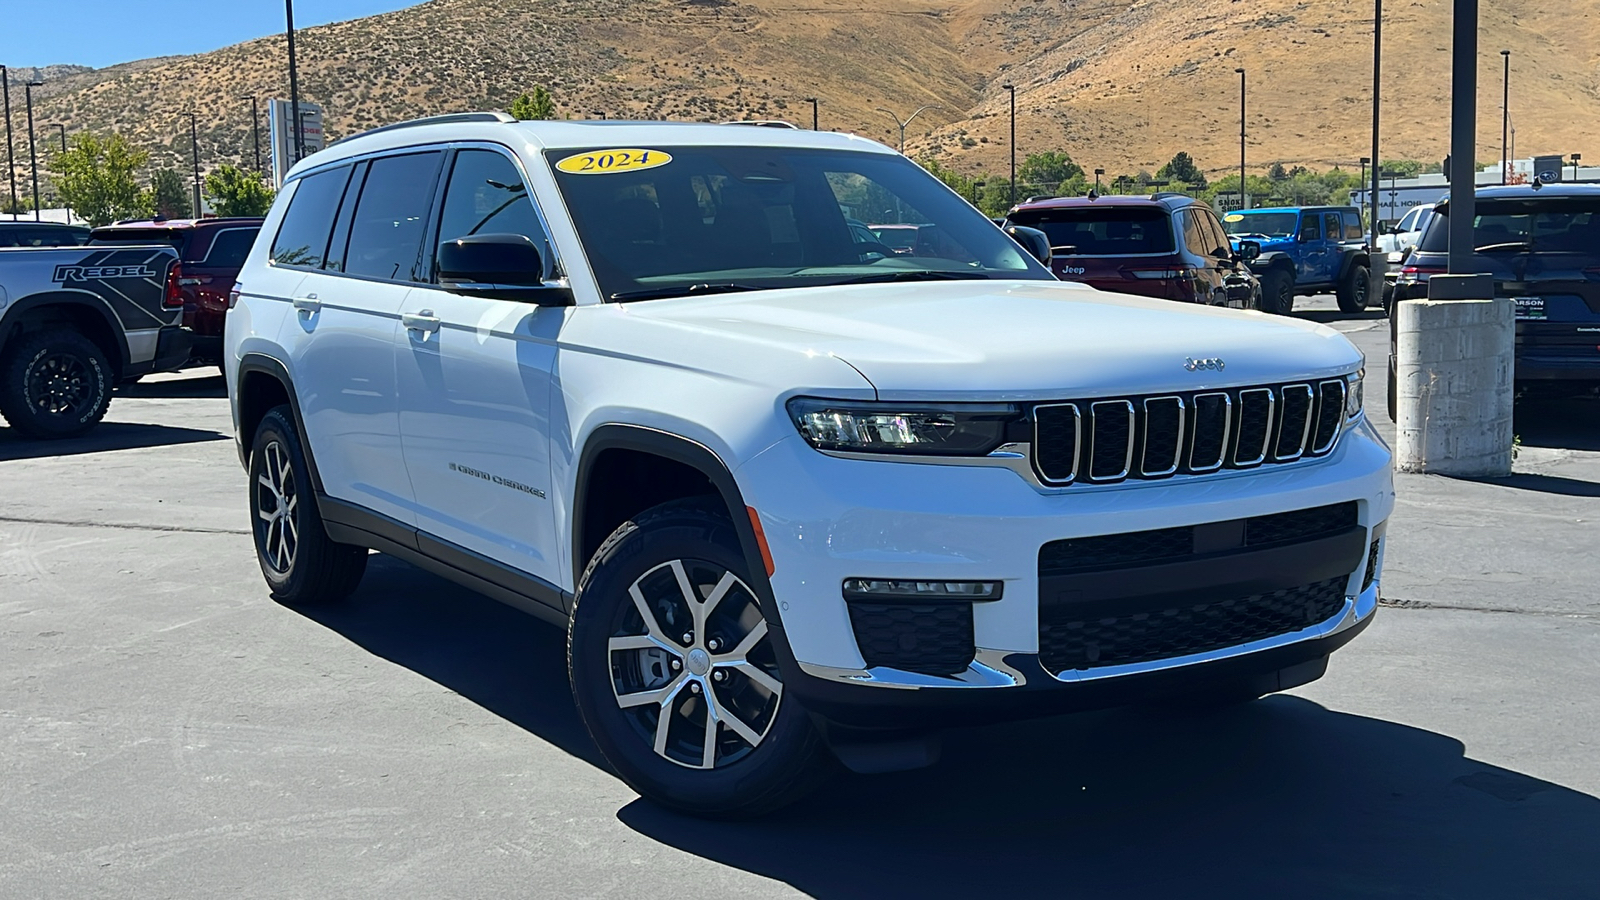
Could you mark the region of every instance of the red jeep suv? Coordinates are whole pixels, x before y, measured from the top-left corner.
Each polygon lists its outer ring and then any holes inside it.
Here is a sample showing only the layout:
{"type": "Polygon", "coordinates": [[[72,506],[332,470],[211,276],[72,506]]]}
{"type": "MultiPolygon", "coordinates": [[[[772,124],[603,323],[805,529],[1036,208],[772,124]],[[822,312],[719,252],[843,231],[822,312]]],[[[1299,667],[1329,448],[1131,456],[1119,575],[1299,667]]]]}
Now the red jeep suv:
{"type": "Polygon", "coordinates": [[[182,298],[183,326],[192,333],[193,345],[191,362],[198,364],[219,364],[229,293],[261,227],[264,219],[239,217],[190,220],[162,220],[126,221],[94,229],[90,239],[91,245],[111,245],[135,243],[170,243],[178,250],[180,262],[170,270],[166,288],[170,299],[182,298]]]}
{"type": "Polygon", "coordinates": [[[1095,196],[1048,199],[1021,204],[1010,211],[1005,222],[1043,231],[1049,238],[1052,251],[1051,268],[1060,280],[1084,282],[1103,290],[1180,301],[1255,309],[1260,287],[1247,265],[1252,250],[1259,254],[1259,247],[1245,244],[1237,255],[1219,219],[1210,207],[1188,196],[1166,193],[1148,196],[1095,196]]]}

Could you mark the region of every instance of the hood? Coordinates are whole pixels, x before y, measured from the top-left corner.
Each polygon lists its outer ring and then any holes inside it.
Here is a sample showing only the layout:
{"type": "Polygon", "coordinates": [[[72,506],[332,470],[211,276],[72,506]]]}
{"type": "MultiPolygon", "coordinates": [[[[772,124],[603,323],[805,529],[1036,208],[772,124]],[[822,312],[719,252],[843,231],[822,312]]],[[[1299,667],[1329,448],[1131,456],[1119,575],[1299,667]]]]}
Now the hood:
{"type": "Polygon", "coordinates": [[[1103,292],[1084,285],[1037,281],[963,281],[808,288],[630,303],[628,314],[699,334],[705,347],[720,337],[796,353],[833,356],[856,368],[884,398],[1026,400],[1149,393],[1280,382],[1339,375],[1361,364],[1361,353],[1334,329],[1297,319],[1103,292]],[[1223,368],[1191,371],[1184,366],[1188,359],[1222,359],[1223,368]]]}

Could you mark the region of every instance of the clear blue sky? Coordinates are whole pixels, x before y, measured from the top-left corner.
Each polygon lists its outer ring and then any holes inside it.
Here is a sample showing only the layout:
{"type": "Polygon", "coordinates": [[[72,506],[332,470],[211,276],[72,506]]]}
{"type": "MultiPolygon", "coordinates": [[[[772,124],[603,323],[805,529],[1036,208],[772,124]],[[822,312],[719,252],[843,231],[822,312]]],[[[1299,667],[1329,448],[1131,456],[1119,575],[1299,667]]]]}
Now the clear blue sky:
{"type": "MultiPolygon", "coordinates": [[[[148,57],[200,53],[285,30],[284,0],[0,0],[0,64],[23,67],[68,63],[99,67],[148,57]]],[[[362,17],[415,5],[422,0],[293,0],[296,28],[362,17]]]]}

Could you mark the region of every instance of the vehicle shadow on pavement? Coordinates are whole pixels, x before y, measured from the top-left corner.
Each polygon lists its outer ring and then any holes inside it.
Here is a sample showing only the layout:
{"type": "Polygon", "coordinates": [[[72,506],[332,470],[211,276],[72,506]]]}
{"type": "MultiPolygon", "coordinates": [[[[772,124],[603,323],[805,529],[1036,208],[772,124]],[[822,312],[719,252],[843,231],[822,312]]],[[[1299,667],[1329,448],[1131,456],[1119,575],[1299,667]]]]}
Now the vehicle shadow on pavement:
{"type": "Polygon", "coordinates": [[[1176,717],[1125,709],[952,733],[942,762],[928,770],[877,777],[843,776],[809,799],[764,821],[710,822],[681,817],[641,800],[620,810],[620,820],[646,837],[702,857],[785,882],[813,897],[1279,897],[1426,896],[1433,897],[1592,896],[1595,889],[1594,840],[1600,833],[1600,799],[1466,757],[1457,739],[1404,725],[1332,711],[1295,696],[1281,695],[1210,717],[1176,717]]]}
{"type": "Polygon", "coordinates": [[[1346,321],[1381,320],[1386,319],[1386,313],[1380,308],[1370,308],[1361,312],[1355,313],[1347,313],[1337,310],[1296,310],[1292,313],[1293,317],[1323,324],[1346,321]]]}
{"type": "Polygon", "coordinates": [[[18,437],[10,428],[0,426],[0,462],[56,456],[64,456],[232,439],[230,435],[207,430],[139,423],[103,422],[81,437],[56,440],[35,440],[18,437]]]}
{"type": "Polygon", "coordinates": [[[598,767],[611,771],[585,731],[571,695],[566,668],[565,631],[384,554],[372,554],[360,587],[347,601],[326,606],[295,608],[298,613],[338,633],[369,652],[430,679],[513,724],[598,767]]]}
{"type": "Polygon", "coordinates": [[[227,396],[226,380],[214,367],[203,370],[194,370],[194,374],[181,378],[163,378],[159,380],[147,380],[119,386],[116,391],[116,397],[158,399],[223,398],[227,396]]]}

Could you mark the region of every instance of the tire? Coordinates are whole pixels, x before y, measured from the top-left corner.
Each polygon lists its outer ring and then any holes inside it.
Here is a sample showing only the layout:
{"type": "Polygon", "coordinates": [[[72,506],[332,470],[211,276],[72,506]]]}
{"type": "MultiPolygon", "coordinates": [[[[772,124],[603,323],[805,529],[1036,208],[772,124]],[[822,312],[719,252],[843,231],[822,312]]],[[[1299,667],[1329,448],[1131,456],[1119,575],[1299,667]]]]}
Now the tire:
{"type": "Polygon", "coordinates": [[[1398,408],[1397,394],[1396,363],[1392,354],[1388,362],[1387,411],[1390,421],[1397,423],[1398,419],[1397,406],[1398,408]]]}
{"type": "Polygon", "coordinates": [[[1386,316],[1392,314],[1394,286],[1386,280],[1381,291],[1381,306],[1386,316]]]}
{"type": "Polygon", "coordinates": [[[275,600],[288,605],[307,605],[333,602],[347,597],[359,585],[367,564],[367,548],[337,543],[327,536],[314,495],[306,455],[288,406],[279,406],[266,413],[253,439],[249,467],[250,509],[254,542],[260,567],[275,600]]]}
{"type": "Polygon", "coordinates": [[[816,788],[834,769],[833,760],[804,709],[784,695],[771,642],[733,526],[726,514],[701,499],[661,504],[622,524],[602,545],[580,579],[568,642],[569,676],[580,716],[601,752],[628,785],[651,801],[690,815],[717,818],[748,818],[780,808],[816,788]],[[706,699],[713,699],[717,718],[708,717],[706,699]],[[707,725],[714,735],[707,753],[707,725]]]}
{"type": "Polygon", "coordinates": [[[1283,269],[1272,268],[1260,276],[1262,297],[1261,307],[1264,312],[1280,315],[1288,315],[1292,312],[1294,297],[1294,283],[1292,275],[1283,269]]]}
{"type": "Polygon", "coordinates": [[[77,436],[93,428],[106,414],[114,385],[111,364],[100,348],[82,334],[66,328],[22,334],[11,346],[0,363],[0,411],[12,428],[24,437],[53,439],[77,436]]]}
{"type": "Polygon", "coordinates": [[[1339,309],[1346,314],[1358,313],[1366,309],[1371,291],[1368,265],[1358,264],[1351,265],[1336,290],[1336,296],[1339,309]]]}

